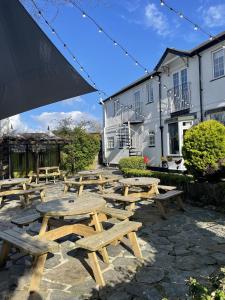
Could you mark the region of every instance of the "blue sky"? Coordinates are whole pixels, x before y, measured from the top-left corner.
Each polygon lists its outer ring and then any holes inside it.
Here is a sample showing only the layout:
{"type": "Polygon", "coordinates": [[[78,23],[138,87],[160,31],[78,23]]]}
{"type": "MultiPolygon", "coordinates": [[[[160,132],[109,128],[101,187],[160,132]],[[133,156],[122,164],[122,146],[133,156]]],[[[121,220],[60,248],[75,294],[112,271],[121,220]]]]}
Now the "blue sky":
{"type": "MultiPolygon", "coordinates": [[[[160,5],[160,0],[122,0],[80,0],[76,2],[88,13],[112,36],[126,48],[149,70],[153,69],[166,47],[173,47],[183,49],[190,49],[208,38],[200,31],[194,31],[192,26],[160,5]]],[[[57,6],[53,4],[54,0],[36,0],[38,5],[42,8],[52,25],[74,52],[76,56],[94,79],[97,85],[109,95],[126,85],[144,75],[144,71],[139,68],[103,35],[87,18],[83,18],[80,12],[70,5],[63,5],[57,6]]],[[[96,92],[70,100],[59,102],[24,113],[11,119],[14,128],[20,130],[46,130],[49,124],[52,129],[58,119],[70,116],[75,120],[86,118],[94,118],[101,121],[102,115],[101,107],[98,103],[100,98],[96,92]]],[[[225,30],[225,0],[190,0],[186,1],[174,0],[167,0],[167,3],[182,12],[195,22],[214,34],[225,30]]],[[[48,28],[37,16],[36,21],[66,58],[79,70],[65,50],[48,28]]],[[[28,10],[31,10],[30,0],[23,0],[28,10]]]]}

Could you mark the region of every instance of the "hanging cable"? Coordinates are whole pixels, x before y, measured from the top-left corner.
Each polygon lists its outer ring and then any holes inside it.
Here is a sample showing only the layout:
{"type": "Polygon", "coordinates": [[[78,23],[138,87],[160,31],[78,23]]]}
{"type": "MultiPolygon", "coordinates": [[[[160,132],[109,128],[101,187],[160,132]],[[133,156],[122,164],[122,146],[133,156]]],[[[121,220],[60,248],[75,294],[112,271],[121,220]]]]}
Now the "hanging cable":
{"type": "Polygon", "coordinates": [[[133,61],[135,65],[141,68],[147,74],[149,73],[148,69],[141,63],[140,63],[138,59],[137,59],[120,43],[116,40],[109,34],[107,32],[97,21],[79,6],[75,0],[71,0],[69,1],[73,6],[75,8],[81,13],[82,17],[89,19],[96,27],[97,28],[99,33],[103,33],[113,44],[115,46],[116,46],[121,49],[121,51],[133,61]]]}
{"type": "Polygon", "coordinates": [[[108,97],[108,95],[102,90],[98,88],[97,87],[95,82],[89,73],[83,66],[80,62],[76,57],[73,52],[64,41],[55,29],[46,18],[40,8],[39,8],[34,0],[30,0],[37,11],[39,16],[42,18],[45,23],[49,28],[52,33],[53,34],[57,37],[60,42],[70,55],[79,67],[80,69],[80,71],[84,72],[85,75],[91,84],[96,88],[99,95],[99,96],[104,95],[102,96],[108,97]]]}
{"type": "MultiPolygon", "coordinates": [[[[192,21],[190,18],[183,14],[183,12],[179,11],[171,6],[167,4],[167,2],[163,0],[160,0],[160,4],[161,6],[166,8],[170,11],[175,14],[180,18],[185,20],[190,24],[191,24],[193,28],[195,31],[199,31],[208,36],[208,37],[210,41],[214,40],[218,40],[220,43],[222,40],[220,38],[215,36],[206,30],[201,26],[197,24],[198,23],[192,21]]],[[[224,48],[225,48],[224,44],[223,47],[224,48]]]]}

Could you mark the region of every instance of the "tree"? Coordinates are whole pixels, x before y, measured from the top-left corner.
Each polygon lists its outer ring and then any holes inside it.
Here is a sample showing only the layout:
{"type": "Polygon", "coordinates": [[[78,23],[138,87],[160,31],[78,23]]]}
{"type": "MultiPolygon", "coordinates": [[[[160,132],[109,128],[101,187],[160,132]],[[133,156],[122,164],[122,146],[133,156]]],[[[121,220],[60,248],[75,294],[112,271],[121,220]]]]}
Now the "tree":
{"type": "Polygon", "coordinates": [[[64,146],[62,153],[62,168],[71,173],[73,173],[84,169],[90,166],[94,161],[96,156],[99,152],[100,148],[100,140],[98,135],[94,135],[88,132],[87,132],[86,128],[83,123],[78,124],[74,125],[71,119],[65,119],[60,121],[57,130],[54,131],[55,134],[64,138],[68,139],[69,143],[68,145],[64,146]]]}
{"type": "Polygon", "coordinates": [[[182,149],[185,165],[188,171],[192,174],[197,178],[204,177],[212,177],[216,174],[221,172],[224,168],[225,162],[225,126],[221,123],[217,121],[213,120],[207,120],[209,121],[202,122],[195,126],[194,126],[185,133],[183,149],[182,149]]]}

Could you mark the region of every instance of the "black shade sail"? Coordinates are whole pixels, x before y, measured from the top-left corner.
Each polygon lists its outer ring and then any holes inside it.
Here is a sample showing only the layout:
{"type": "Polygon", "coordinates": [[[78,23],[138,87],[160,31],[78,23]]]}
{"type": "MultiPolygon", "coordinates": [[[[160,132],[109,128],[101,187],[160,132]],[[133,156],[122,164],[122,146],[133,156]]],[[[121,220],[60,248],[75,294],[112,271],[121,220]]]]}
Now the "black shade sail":
{"type": "Polygon", "coordinates": [[[0,119],[2,119],[32,109],[61,100],[67,99],[91,92],[96,90],[88,84],[68,62],[48,38],[35,22],[18,0],[0,0],[0,119]]]}

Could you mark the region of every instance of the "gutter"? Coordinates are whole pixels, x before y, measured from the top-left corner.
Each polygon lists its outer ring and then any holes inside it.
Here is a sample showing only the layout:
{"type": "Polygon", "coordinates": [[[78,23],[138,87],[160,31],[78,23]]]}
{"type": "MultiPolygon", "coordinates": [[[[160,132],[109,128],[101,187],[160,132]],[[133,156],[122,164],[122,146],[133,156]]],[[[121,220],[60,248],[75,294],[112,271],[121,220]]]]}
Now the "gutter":
{"type": "Polygon", "coordinates": [[[159,81],[159,113],[160,121],[160,125],[159,129],[160,128],[161,144],[161,155],[163,158],[164,154],[163,138],[163,130],[164,128],[162,124],[162,99],[161,84],[161,76],[160,74],[158,75],[159,81]]]}
{"type": "Polygon", "coordinates": [[[203,103],[203,95],[202,91],[203,93],[202,82],[202,66],[201,55],[199,54],[197,54],[198,58],[199,74],[199,92],[200,108],[200,118],[201,122],[204,121],[203,103]]]}

